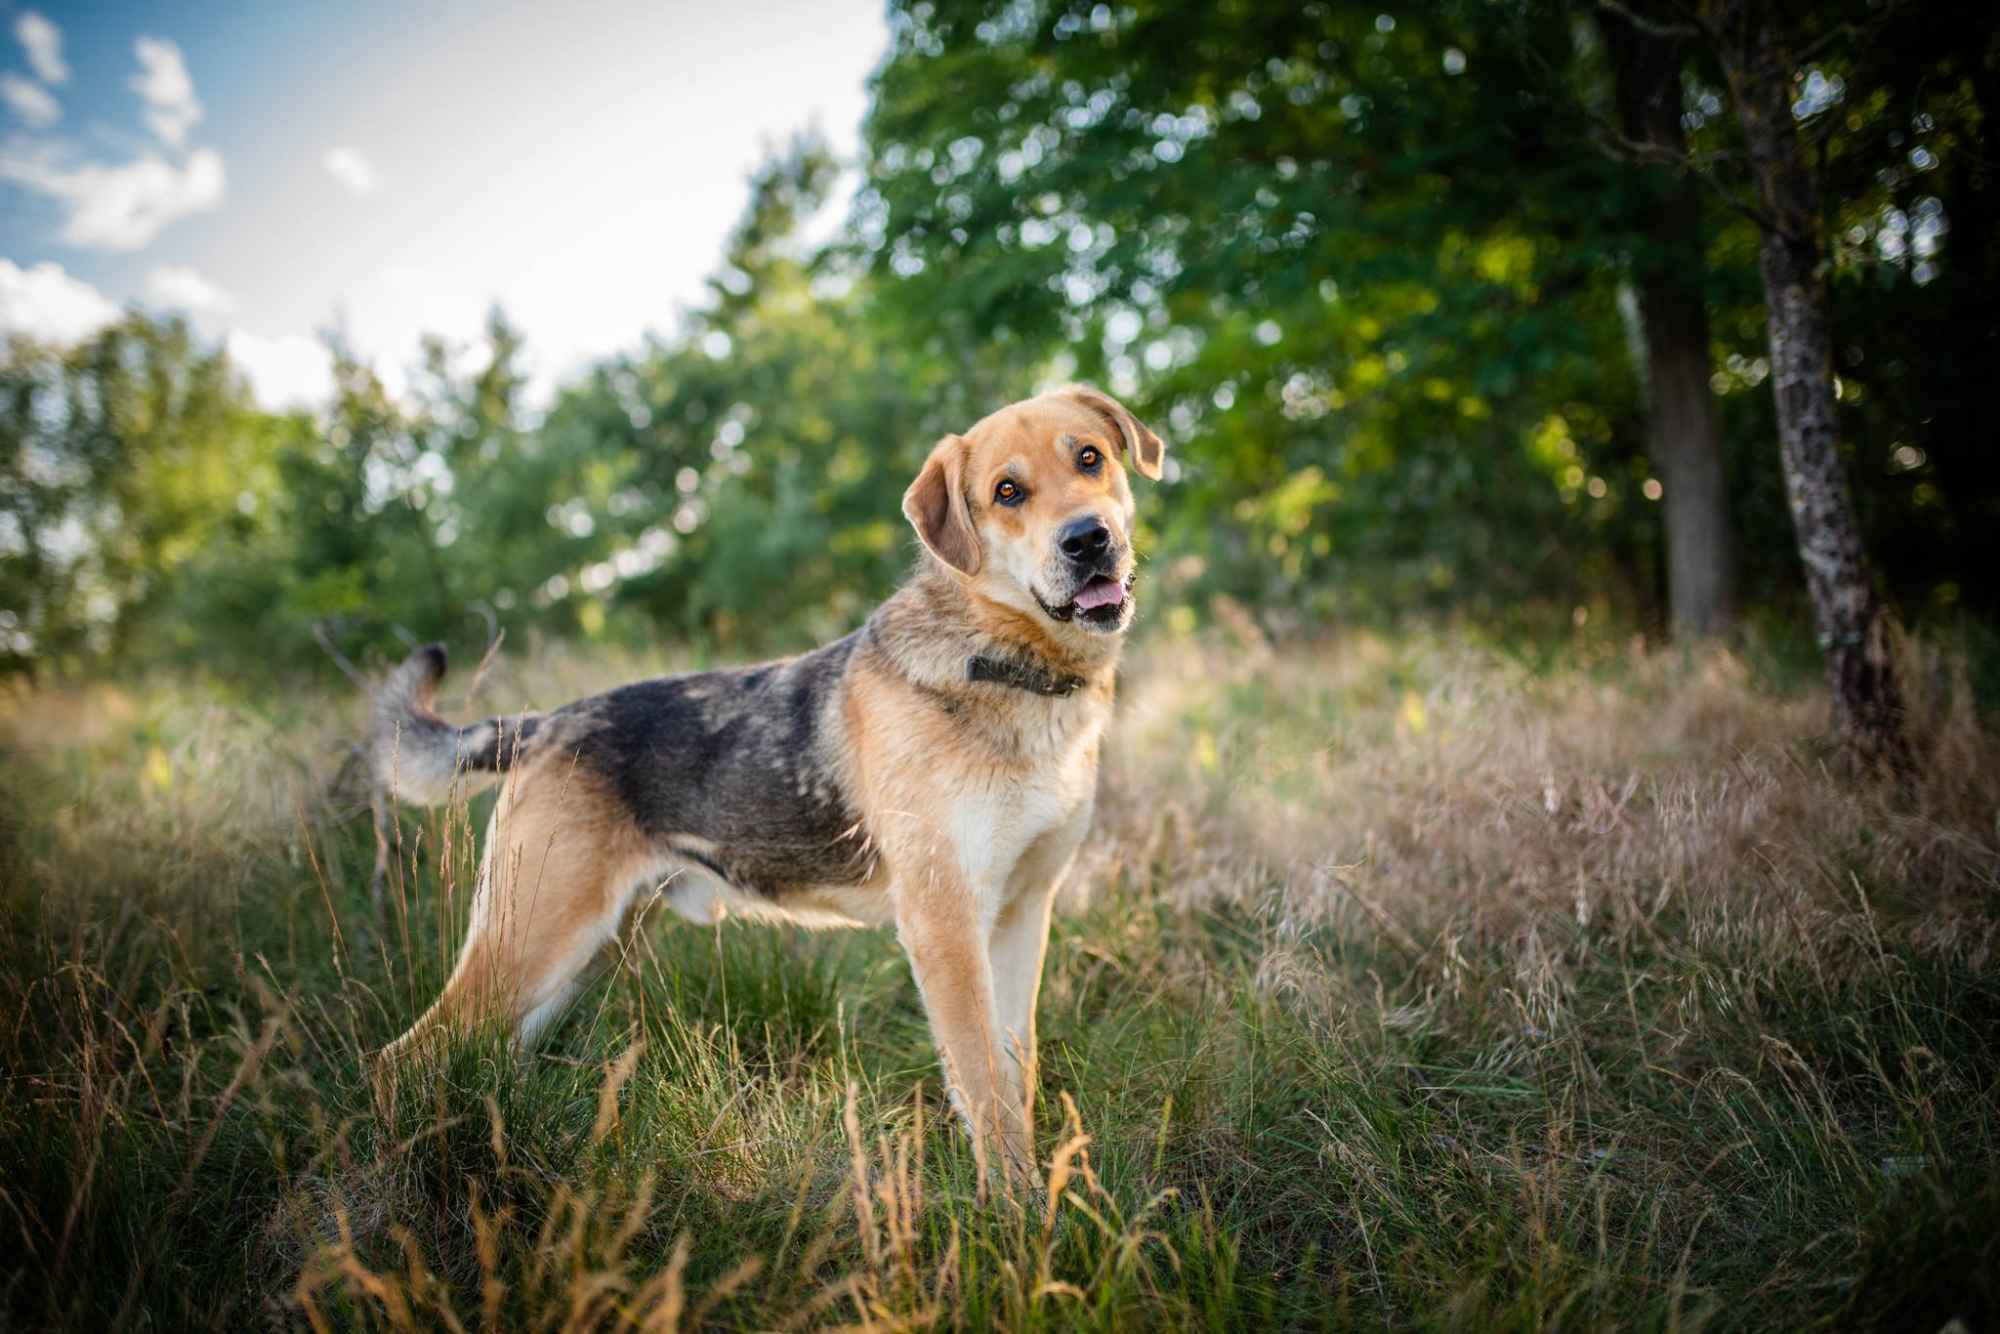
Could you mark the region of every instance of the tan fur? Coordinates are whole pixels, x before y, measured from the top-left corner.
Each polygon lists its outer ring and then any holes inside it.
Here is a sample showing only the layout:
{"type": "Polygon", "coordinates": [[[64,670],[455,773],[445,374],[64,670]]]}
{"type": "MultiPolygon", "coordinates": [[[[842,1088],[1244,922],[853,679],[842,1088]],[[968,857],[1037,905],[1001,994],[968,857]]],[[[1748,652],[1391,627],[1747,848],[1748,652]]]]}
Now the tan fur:
{"type": "Polygon", "coordinates": [[[489,836],[472,923],[457,967],[441,998],[388,1053],[406,1053],[434,1032],[492,1020],[531,1038],[572,992],[594,953],[614,938],[638,888],[663,883],[670,904],[697,921],[738,914],[814,925],[893,923],[912,964],[954,1101],[986,1157],[1015,1173],[1032,1165],[1036,998],[1055,892],[1090,824],[1101,736],[1110,717],[1121,632],[1053,620],[1046,610],[1059,530],[1081,515],[1097,515],[1115,538],[1121,580],[1131,575],[1133,499],[1120,458],[1149,475],[1159,474],[1160,441],[1105,395],[1074,387],[1004,409],[938,444],[906,496],[903,509],[932,557],[878,612],[844,672],[828,732],[837,742],[826,766],[864,822],[876,861],[861,885],[804,887],[777,900],[750,899],[686,856],[643,835],[610,793],[587,781],[550,740],[507,779],[489,836]],[[1000,648],[1082,679],[1074,693],[1055,697],[967,680],[968,654],[1000,648]],[[1012,509],[989,502],[1002,477],[1028,489],[1027,501],[1012,509]],[[1078,470],[1078,451],[1088,445],[1103,457],[1095,475],[1078,470]]]}
{"type": "Polygon", "coordinates": [[[652,856],[613,798],[574,768],[561,753],[553,753],[509,775],[489,825],[467,937],[451,977],[435,1003],[382,1056],[397,1058],[443,1030],[465,1030],[492,1023],[517,1033],[542,1026],[569,997],[581,973],[615,934],[652,856]]]}

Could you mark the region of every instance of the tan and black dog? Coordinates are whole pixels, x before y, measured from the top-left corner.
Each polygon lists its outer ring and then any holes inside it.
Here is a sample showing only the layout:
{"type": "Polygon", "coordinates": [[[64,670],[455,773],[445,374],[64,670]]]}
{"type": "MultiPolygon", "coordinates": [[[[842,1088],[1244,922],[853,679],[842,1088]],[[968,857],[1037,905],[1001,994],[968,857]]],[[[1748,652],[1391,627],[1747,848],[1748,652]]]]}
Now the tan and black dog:
{"type": "Polygon", "coordinates": [[[802,656],[763,665],[646,680],[548,712],[453,726],[431,708],[446,658],[436,646],[418,652],[395,672],[376,699],[373,761],[377,782],[401,800],[432,804],[504,771],[463,949],[441,997],[384,1056],[393,1058],[442,1030],[497,1020],[528,1043],[559,1014],[641,898],[654,890],[686,917],[706,924],[730,915],[816,926],[894,925],[911,962],[955,1102],[982,1154],[1018,1170],[1031,1162],[1036,1002],[1054,892],[1091,822],[1100,739],[1112,712],[1115,667],[1132,612],[1134,504],[1125,469],[1159,477],[1163,443],[1110,396],[1073,386],[1007,407],[937,444],[902,502],[925,550],[912,577],[853,634],[802,656]]]}

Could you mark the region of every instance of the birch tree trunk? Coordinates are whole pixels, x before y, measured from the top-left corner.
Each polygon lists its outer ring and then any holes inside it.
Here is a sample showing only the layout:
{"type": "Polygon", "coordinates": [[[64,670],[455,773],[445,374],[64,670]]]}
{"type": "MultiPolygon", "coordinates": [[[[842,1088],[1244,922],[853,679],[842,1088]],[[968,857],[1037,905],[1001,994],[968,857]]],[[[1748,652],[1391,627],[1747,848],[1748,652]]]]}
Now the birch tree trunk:
{"type": "Polygon", "coordinates": [[[1727,633],[1735,614],[1734,557],[1720,435],[1711,388],[1710,335],[1702,288],[1705,260],[1701,237],[1701,204],[1695,178],[1669,164],[1685,163],[1687,148],[1681,120],[1682,41],[1667,32],[1642,27],[1625,16],[1600,10],[1597,16],[1613,72],[1622,134],[1658,162],[1644,170],[1656,177],[1641,225],[1646,244],[1631,264],[1643,336],[1648,404],[1648,453],[1662,480],[1670,623],[1676,635],[1700,638],[1727,633]]]}
{"type": "Polygon", "coordinates": [[[1904,708],[1892,654],[1892,619],[1877,588],[1837,449],[1830,309],[1817,191],[1792,117],[1793,72],[1770,0],[1710,0],[1706,13],[1743,131],[1762,206],[1760,264],[1765,291],[1773,393],[1787,496],[1832,693],[1834,731],[1863,763],[1907,770],[1910,757],[1902,728],[1904,708]]]}

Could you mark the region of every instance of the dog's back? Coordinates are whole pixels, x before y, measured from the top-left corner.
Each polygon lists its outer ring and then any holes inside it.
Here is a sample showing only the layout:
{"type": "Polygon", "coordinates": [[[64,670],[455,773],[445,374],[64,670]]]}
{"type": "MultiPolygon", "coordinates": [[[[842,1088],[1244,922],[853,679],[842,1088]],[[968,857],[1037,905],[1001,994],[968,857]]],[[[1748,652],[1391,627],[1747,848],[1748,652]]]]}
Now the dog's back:
{"type": "Polygon", "coordinates": [[[855,884],[867,878],[871,856],[867,831],[848,793],[837,716],[844,673],[855,649],[858,633],[798,657],[741,668],[653,679],[626,686],[568,707],[548,718],[548,742],[574,752],[576,764],[604,781],[648,838],[703,863],[738,890],[778,899],[795,887],[855,884]]]}
{"type": "Polygon", "coordinates": [[[655,678],[630,684],[547,713],[497,717],[460,727],[439,718],[432,705],[445,657],[437,646],[422,648],[393,673],[376,698],[374,764],[378,778],[401,800],[425,805],[473,788],[521,764],[553,765],[615,798],[625,819],[653,845],[702,864],[738,891],[779,899],[796,887],[860,884],[870,873],[871,840],[847,792],[837,720],[841,683],[860,631],[799,657],[745,667],[655,678]]]}

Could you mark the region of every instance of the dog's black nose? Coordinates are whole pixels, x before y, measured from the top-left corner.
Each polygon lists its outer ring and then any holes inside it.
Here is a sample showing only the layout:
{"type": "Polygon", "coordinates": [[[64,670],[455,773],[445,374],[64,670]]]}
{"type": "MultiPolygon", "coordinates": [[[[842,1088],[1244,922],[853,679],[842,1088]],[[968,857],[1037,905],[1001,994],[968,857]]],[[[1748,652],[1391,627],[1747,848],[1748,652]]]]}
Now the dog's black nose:
{"type": "Polygon", "coordinates": [[[1093,562],[1101,558],[1109,546],[1110,534],[1104,523],[1095,516],[1088,516],[1071,522],[1061,530],[1058,539],[1059,548],[1071,561],[1081,564],[1093,562]]]}

